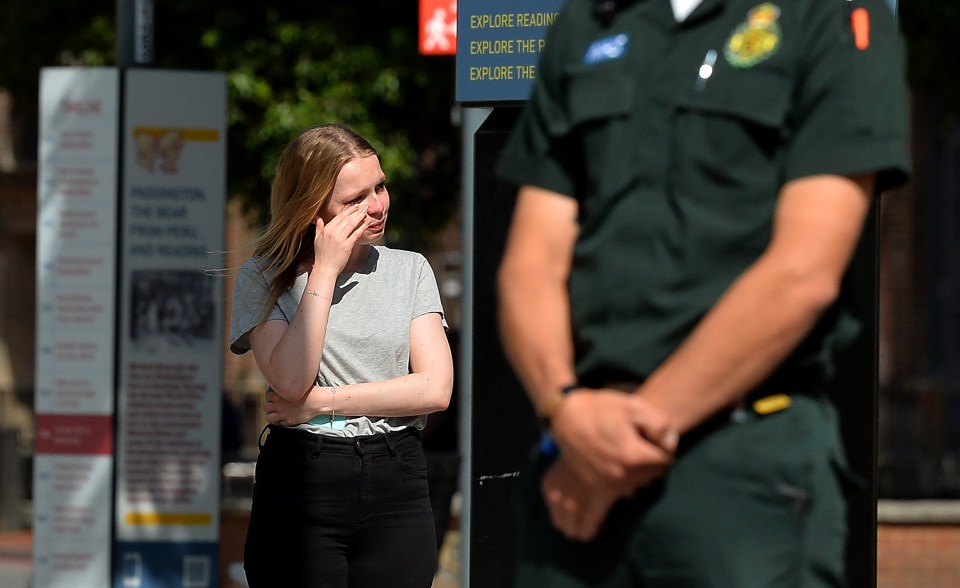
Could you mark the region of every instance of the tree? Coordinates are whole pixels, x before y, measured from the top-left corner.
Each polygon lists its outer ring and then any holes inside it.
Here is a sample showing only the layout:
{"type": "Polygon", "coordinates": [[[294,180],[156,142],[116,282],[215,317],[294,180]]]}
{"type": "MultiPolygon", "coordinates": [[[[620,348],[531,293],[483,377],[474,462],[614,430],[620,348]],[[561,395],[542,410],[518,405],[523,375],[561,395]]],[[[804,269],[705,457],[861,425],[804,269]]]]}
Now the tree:
{"type": "Polygon", "coordinates": [[[60,65],[104,65],[108,57],[112,59],[113,29],[113,0],[64,0],[57,2],[38,2],[30,0],[5,0],[0,6],[0,55],[4,55],[4,65],[0,70],[0,87],[8,90],[12,96],[13,106],[11,129],[17,158],[30,162],[36,158],[39,79],[41,67],[60,65]]]}
{"type": "MultiPolygon", "coordinates": [[[[265,211],[273,165],[282,146],[306,126],[331,121],[343,122],[370,139],[378,149],[395,204],[389,240],[395,244],[418,248],[430,246],[430,237],[450,220],[458,201],[459,136],[450,119],[453,102],[453,58],[420,56],[417,50],[417,4],[387,0],[359,3],[305,2],[279,0],[269,2],[169,0],[155,0],[155,67],[174,69],[215,70],[227,72],[229,93],[228,178],[230,192],[245,201],[251,210],[265,211]]],[[[111,0],[60,0],[56,3],[7,0],[0,26],[0,55],[24,55],[24,60],[9,60],[0,73],[0,86],[10,89],[17,106],[16,117],[35,137],[36,100],[40,67],[55,65],[108,65],[116,63],[114,42],[115,2],[111,0]]],[[[27,140],[25,153],[36,145],[27,140]]]]}

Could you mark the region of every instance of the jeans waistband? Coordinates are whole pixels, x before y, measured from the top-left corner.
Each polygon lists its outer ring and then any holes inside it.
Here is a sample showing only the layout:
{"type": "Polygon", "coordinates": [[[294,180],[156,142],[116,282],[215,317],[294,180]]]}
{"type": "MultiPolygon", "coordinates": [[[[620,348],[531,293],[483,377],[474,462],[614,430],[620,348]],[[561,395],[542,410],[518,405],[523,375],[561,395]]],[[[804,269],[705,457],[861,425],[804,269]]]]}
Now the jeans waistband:
{"type": "Polygon", "coordinates": [[[398,450],[420,443],[420,433],[415,427],[409,427],[381,434],[346,437],[342,437],[313,433],[303,429],[291,428],[268,424],[261,433],[261,440],[264,432],[268,432],[266,441],[258,442],[261,450],[268,445],[292,446],[311,449],[315,451],[355,452],[361,455],[367,454],[386,453],[394,454],[398,450]]]}

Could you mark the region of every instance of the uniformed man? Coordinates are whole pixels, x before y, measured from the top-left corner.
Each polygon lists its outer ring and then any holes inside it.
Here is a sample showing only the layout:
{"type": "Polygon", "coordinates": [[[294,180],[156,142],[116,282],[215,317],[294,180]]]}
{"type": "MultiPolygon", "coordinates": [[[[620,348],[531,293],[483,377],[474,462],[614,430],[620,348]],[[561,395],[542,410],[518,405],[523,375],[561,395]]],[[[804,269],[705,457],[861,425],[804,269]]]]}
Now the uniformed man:
{"type": "Polygon", "coordinates": [[[839,289],[874,194],[905,181],[908,169],[902,56],[893,16],[883,0],[569,0],[549,32],[533,93],[499,162],[499,174],[520,187],[499,279],[502,337],[508,357],[549,431],[523,511],[518,585],[543,587],[760,588],[843,586],[846,467],[834,408],[821,390],[837,369],[834,352],[857,336],[858,327],[839,289]]]}

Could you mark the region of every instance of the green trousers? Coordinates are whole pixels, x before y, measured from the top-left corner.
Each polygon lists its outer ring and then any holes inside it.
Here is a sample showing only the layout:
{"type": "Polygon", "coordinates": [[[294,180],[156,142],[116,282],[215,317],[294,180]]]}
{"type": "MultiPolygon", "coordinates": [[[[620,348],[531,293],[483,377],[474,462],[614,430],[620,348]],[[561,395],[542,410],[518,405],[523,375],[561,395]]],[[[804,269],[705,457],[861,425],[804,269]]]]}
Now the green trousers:
{"type": "Polygon", "coordinates": [[[740,414],[741,418],[718,417],[684,437],[676,462],[664,479],[614,506],[598,539],[588,544],[568,541],[552,528],[539,491],[539,480],[549,463],[542,459],[526,475],[521,488],[519,524],[520,538],[517,571],[517,588],[819,588],[844,586],[844,552],[847,532],[845,494],[854,477],[847,469],[839,436],[835,410],[825,397],[803,395],[793,397],[790,408],[763,416],[750,411],[740,414]]]}

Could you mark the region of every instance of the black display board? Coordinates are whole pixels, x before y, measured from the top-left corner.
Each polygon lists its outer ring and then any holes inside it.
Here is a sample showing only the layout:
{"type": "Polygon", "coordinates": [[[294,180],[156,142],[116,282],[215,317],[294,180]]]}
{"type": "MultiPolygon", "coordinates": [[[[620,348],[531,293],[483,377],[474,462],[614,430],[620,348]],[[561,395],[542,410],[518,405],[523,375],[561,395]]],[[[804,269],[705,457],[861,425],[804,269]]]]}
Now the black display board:
{"type": "Polygon", "coordinates": [[[865,223],[862,237],[842,287],[844,295],[848,296],[862,325],[862,332],[856,343],[841,354],[838,363],[839,368],[831,392],[840,415],[842,436],[850,466],[866,483],[865,487],[851,490],[848,515],[849,537],[847,552],[848,585],[852,587],[876,587],[877,571],[877,501],[878,495],[877,472],[878,431],[878,363],[879,321],[878,317],[879,267],[879,212],[881,200],[878,194],[865,223]]]}
{"type": "Polygon", "coordinates": [[[512,585],[515,557],[516,536],[515,523],[519,472],[526,464],[537,435],[535,416],[519,383],[504,357],[497,327],[496,274],[503,252],[516,195],[516,188],[498,180],[494,174],[494,166],[518,113],[519,108],[499,108],[494,110],[474,135],[475,154],[474,181],[473,305],[469,311],[473,315],[472,376],[471,386],[473,402],[470,432],[472,449],[470,472],[470,548],[469,585],[474,588],[506,588],[512,585]]]}

